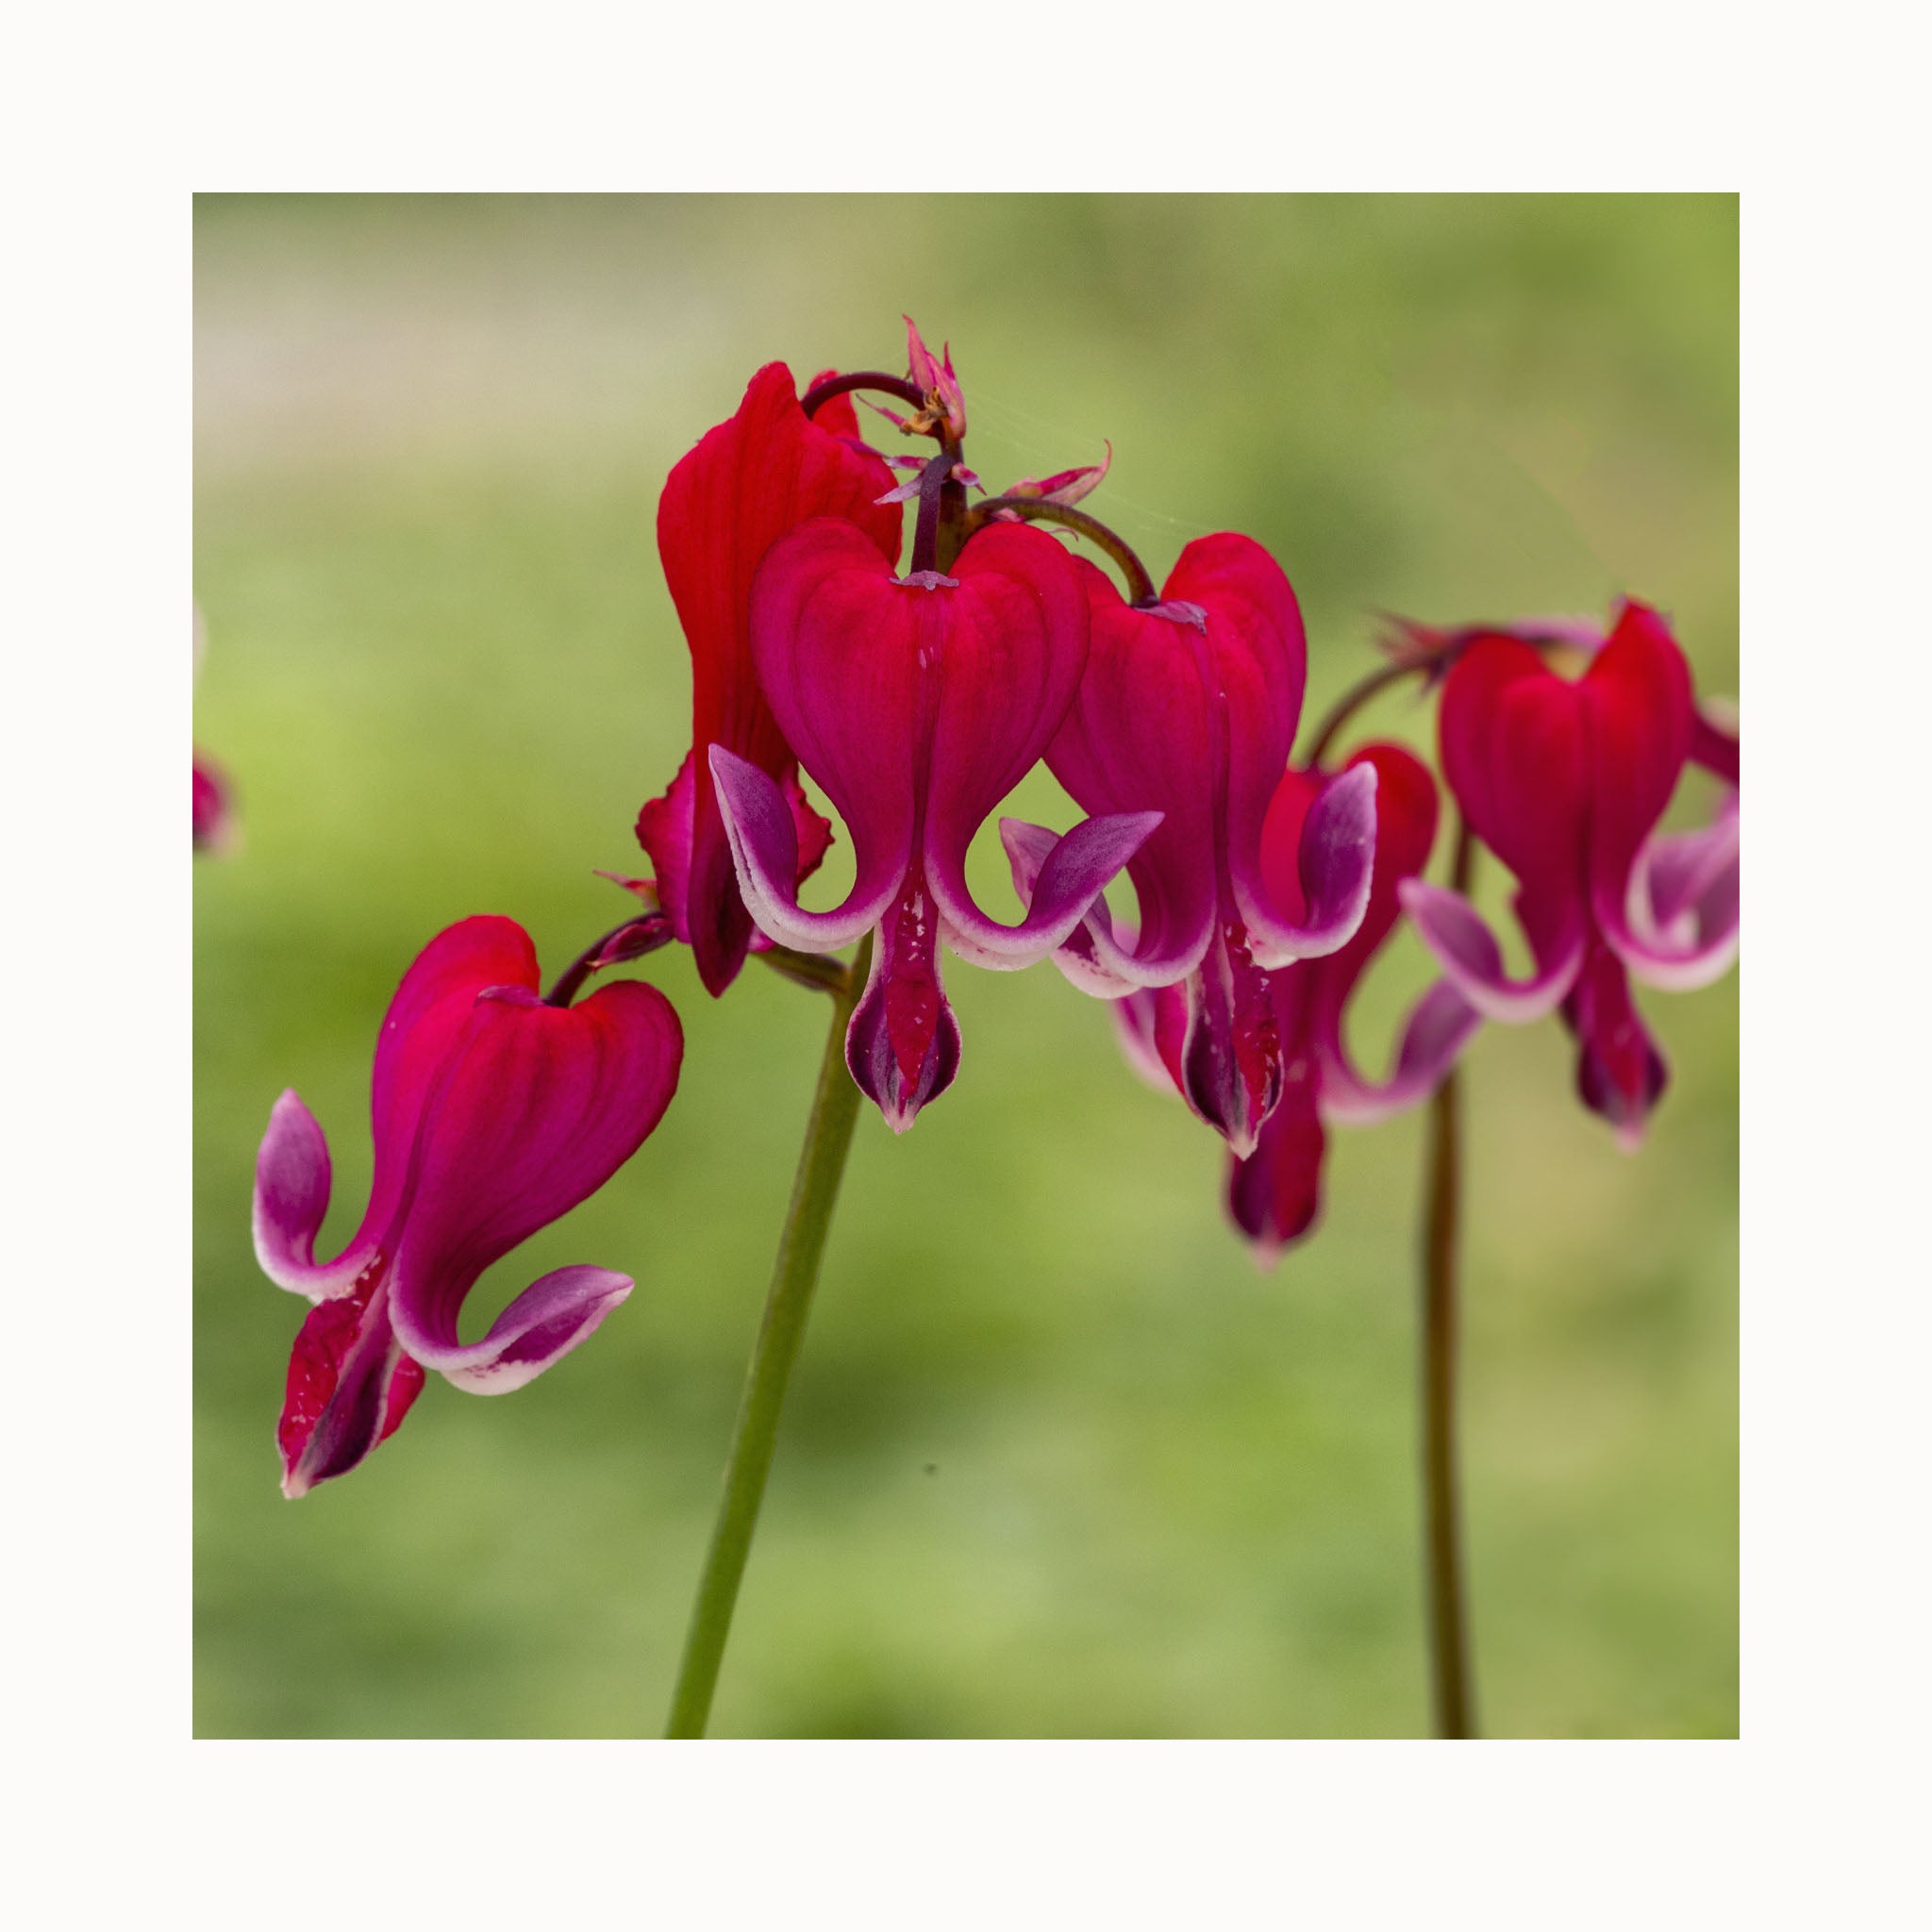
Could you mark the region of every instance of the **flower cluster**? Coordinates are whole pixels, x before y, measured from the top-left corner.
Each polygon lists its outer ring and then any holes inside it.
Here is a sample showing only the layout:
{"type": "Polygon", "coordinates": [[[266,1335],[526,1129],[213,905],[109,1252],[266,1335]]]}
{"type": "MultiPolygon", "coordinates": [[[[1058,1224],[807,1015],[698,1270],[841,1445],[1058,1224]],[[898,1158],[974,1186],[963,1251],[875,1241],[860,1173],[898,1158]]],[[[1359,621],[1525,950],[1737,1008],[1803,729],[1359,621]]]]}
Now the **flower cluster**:
{"type": "Polygon", "coordinates": [[[654,876],[626,882],[644,907],[541,996],[530,941],[507,919],[472,919],[438,936],[408,971],[381,1028],[373,1080],[376,1175],[358,1233],[331,1263],[312,1258],[330,1180],[323,1135],[292,1092],[277,1103],[258,1165],[255,1230],[265,1272],[316,1303],[297,1341],[280,1436],[289,1494],[348,1469],[399,1424],[429,1367],[476,1391],[515,1388],[587,1338],[632,1285],[604,1269],[563,1268],[525,1291],[478,1342],[458,1340],[458,1307],[484,1268],[600,1187],[650,1134],[676,1087],[682,1038],[668,1001],[641,981],[619,981],[573,1005],[590,974],[674,941],[690,946],[707,992],[722,997],[756,952],[792,971],[858,941],[863,980],[844,1037],[850,1077],[898,1132],[953,1084],[962,1060],[941,956],[1005,972],[1051,958],[1074,987],[1110,1005],[1130,1061],[1226,1140],[1231,1215],[1264,1257],[1307,1235],[1317,1218],[1327,1124],[1375,1121],[1435,1091],[1484,1020],[1519,1023],[1557,1011],[1577,1041],[1583,1100],[1631,1140],[1663,1091],[1664,1064],[1630,997],[1629,977],[1690,987],[1721,971],[1737,943],[1737,737],[1694,705],[1683,655],[1655,611],[1626,604],[1607,636],[1573,625],[1405,630],[1391,671],[1440,691],[1441,763],[1464,861],[1477,840],[1510,870],[1532,973],[1511,978],[1499,941],[1461,891],[1424,880],[1442,808],[1429,768],[1391,741],[1330,758],[1333,723],[1297,762],[1308,644],[1290,577],[1260,541],[1230,531],[1188,543],[1159,589],[1122,539],[1083,509],[1112,458],[986,495],[963,457],[968,406],[948,348],[934,357],[908,322],[908,375],[824,372],[801,393],[783,362],[757,371],[739,408],[675,465],[658,505],[658,549],[692,661],[691,751],[635,826],[654,876]],[[1343,1024],[1353,990],[1406,914],[1441,970],[1406,1017],[1383,1078],[1357,1070],[1343,1024]],[[1007,922],[979,905],[966,876],[968,848],[1008,792],[1041,761],[1088,817],[1063,832],[1010,819],[999,826],[1023,913],[1007,922]],[[1697,761],[1729,787],[1708,829],[1657,831],[1681,773],[1697,761]],[[812,910],[800,898],[834,837],[808,780],[843,821],[855,877],[840,905],[812,910]],[[881,416],[930,453],[885,455],[862,439],[853,396],[882,396],[881,416]],[[1105,896],[1117,879],[1132,890],[1133,917],[1105,896]],[[1557,663],[1563,650],[1588,659],[1574,681],[1557,663]]]}

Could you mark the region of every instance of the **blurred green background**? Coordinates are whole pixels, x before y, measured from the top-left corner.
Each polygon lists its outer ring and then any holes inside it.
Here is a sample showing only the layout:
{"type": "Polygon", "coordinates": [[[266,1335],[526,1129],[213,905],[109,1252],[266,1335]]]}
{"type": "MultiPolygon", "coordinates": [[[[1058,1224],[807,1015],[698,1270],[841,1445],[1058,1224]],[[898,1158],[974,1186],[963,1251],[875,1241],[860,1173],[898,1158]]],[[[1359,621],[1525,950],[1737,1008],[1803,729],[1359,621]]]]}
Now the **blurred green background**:
{"type": "MultiPolygon", "coordinates": [[[[330,1133],[338,1245],[366,1199],[368,1064],[388,994],[431,933],[478,910],[520,918],[552,973],[623,908],[591,868],[643,869],[629,826],[689,742],[689,665],[654,552],[654,506],[671,463],[735,404],[757,364],[903,366],[902,309],[953,346],[972,411],[967,455],[991,486],[1117,453],[1095,509],[1162,575],[1190,536],[1235,526],[1276,551],[1304,600],[1316,708],[1367,668],[1376,609],[1442,620],[1603,608],[1625,590],[1672,612],[1704,691],[1738,690],[1738,214],[1734,198],[974,197],[207,198],[196,216],[196,591],[209,632],[195,731],[238,788],[242,851],[195,867],[196,1724],[200,1736],[652,1736],[660,1726],[823,1036],[822,1002],[755,967],[713,1004],[678,951],[645,962],[686,1023],[684,1085],[662,1128],[609,1187],[486,1279],[465,1332],[545,1269],[584,1260],[634,1272],[640,1289],[588,1345],[508,1400],[475,1400],[434,1379],[404,1429],[358,1472],[292,1507],[278,1496],[273,1430],[300,1305],[257,1273],[247,1232],[253,1154],[276,1092],[295,1086],[330,1133]]],[[[1427,1730],[1414,1463],[1412,1257],[1421,1120],[1333,1136],[1324,1227],[1264,1276],[1222,1219],[1219,1140],[1124,1071],[1104,1012],[1047,967],[1003,976],[948,965],[966,1051],[960,1081],[902,1141],[862,1118],[714,1713],[714,1734],[767,1736],[1385,1736],[1427,1730]]],[[[1738,996],[1735,976],[1694,996],[1641,995],[1675,1074],[1646,1147],[1632,1158],[1572,1098],[1568,1044],[1555,1024],[1486,1032],[1472,1052],[1465,1452],[1481,1717],[1497,1735],[1733,1735],[1737,1727],[1738,996]]],[[[1372,1061],[1424,969],[1405,941],[1366,989],[1355,1030],[1372,1061]]],[[[1076,816],[1042,772],[1015,808],[1060,826],[1076,816]]],[[[990,906],[1011,907],[990,829],[975,852],[990,906]]],[[[1371,723],[1427,740],[1427,716],[1398,698],[1371,723]]]]}

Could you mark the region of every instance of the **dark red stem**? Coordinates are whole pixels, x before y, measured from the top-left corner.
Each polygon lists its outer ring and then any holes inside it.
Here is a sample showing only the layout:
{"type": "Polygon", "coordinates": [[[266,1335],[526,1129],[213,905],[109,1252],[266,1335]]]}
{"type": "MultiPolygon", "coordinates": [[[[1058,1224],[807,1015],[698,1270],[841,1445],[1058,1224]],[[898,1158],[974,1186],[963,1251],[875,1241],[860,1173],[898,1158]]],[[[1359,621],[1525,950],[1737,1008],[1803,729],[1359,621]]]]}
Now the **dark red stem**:
{"type": "Polygon", "coordinates": [[[627,919],[593,941],[559,976],[544,998],[544,1004],[567,1008],[595,968],[596,962],[606,947],[627,928],[637,923],[635,919],[627,919]]]}
{"type": "Polygon", "coordinates": [[[1334,740],[1356,712],[1380,693],[1412,674],[1428,670],[1426,663],[1396,662],[1382,666],[1359,681],[1341,696],[1323,720],[1304,763],[1307,769],[1317,769],[1334,740]]]}
{"type": "MultiPolygon", "coordinates": [[[[1447,1740],[1476,1736],[1474,1686],[1462,1553],[1462,1530],[1457,1448],[1459,1251],[1461,1208],[1460,1074],[1452,1070],[1432,1097],[1428,1119],[1421,1323],[1421,1382],[1424,1550],[1431,1675],[1437,1735],[1447,1740]]],[[[1474,845],[1466,823],[1459,822],[1451,882],[1459,892],[1468,892],[1474,845]]]]}
{"type": "Polygon", "coordinates": [[[808,418],[825,402],[840,394],[863,389],[890,394],[917,409],[924,407],[925,397],[909,379],[876,371],[860,371],[831,376],[811,387],[801,399],[801,407],[808,418]]]}
{"type": "Polygon", "coordinates": [[[1159,603],[1159,594],[1147,571],[1130,546],[1118,534],[1084,511],[1042,498],[1010,495],[989,498],[974,508],[969,520],[972,528],[978,528],[998,511],[1011,511],[1029,521],[1046,521],[1058,524],[1089,539],[1114,561],[1127,580],[1128,601],[1139,608],[1159,603]]]}

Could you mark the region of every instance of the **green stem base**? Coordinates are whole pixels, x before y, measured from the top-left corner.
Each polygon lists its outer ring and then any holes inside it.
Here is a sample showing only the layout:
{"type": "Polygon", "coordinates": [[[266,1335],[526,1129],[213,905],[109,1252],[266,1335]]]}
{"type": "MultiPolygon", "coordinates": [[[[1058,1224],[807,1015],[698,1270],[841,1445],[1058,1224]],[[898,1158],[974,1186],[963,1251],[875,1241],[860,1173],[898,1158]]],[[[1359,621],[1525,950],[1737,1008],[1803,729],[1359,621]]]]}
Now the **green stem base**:
{"type": "Polygon", "coordinates": [[[735,1429],[720,1507],[693,1607],[666,1732],[667,1738],[701,1738],[704,1734],[775,1444],[786,1390],[803,1339],[822,1256],[861,1097],[844,1064],[844,1037],[851,1012],[868,974],[871,939],[832,992],[832,1019],[786,1221],[735,1429]]]}

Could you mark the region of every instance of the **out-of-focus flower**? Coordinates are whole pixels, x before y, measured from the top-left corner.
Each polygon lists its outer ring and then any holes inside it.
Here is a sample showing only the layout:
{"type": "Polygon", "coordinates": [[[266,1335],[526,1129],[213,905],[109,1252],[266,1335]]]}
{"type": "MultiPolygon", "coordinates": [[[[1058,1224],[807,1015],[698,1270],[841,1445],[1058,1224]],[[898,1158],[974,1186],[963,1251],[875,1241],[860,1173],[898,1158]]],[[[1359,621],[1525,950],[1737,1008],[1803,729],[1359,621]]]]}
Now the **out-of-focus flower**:
{"type": "Polygon", "coordinates": [[[658,506],[658,539],[664,572],[691,654],[693,688],[692,748],[666,793],[642,808],[636,833],[656,866],[656,883],[675,933],[691,945],[703,985],[716,996],[737,976],[753,938],[718,809],[708,750],[718,743],[771,777],[790,802],[801,880],[821,861],[830,828],[809,807],[796,782],[794,755],[758,685],[751,654],[749,607],[753,578],[771,543],[801,522],[822,516],[841,517],[889,566],[898,558],[902,519],[898,505],[875,501],[892,488],[890,469],[859,441],[850,396],[835,396],[807,420],[786,364],[776,361],[757,372],[735,416],[708,433],[672,470],[658,506]]]}
{"type": "MultiPolygon", "coordinates": [[[[1089,602],[1092,645],[1078,696],[1047,753],[1048,767],[1088,812],[1159,811],[1163,821],[1127,866],[1139,901],[1139,935],[1130,944],[1116,937],[1103,902],[1056,958],[1074,984],[1103,998],[1182,983],[1176,1077],[1191,1107],[1244,1156],[1282,1094],[1282,1048],[1268,986],[1268,969],[1337,952],[1358,927],[1369,897],[1374,833],[1374,765],[1362,763],[1324,785],[1301,819],[1284,896],[1262,863],[1263,827],[1298,724],[1306,676],[1306,644],[1297,601],[1280,565],[1254,540],[1228,532],[1190,542],[1155,603],[1130,607],[1105,573],[1082,559],[1075,563],[1089,602]]],[[[1046,851],[1039,828],[1008,820],[1001,826],[1022,898],[1034,891],[1046,851]]]]}
{"type": "Polygon", "coordinates": [[[549,1006],[540,997],[537,958],[526,933],[508,918],[463,920],[434,938],[406,974],[379,1031],[371,1089],[375,1159],[371,1196],[356,1236],[332,1261],[317,1262],[313,1246],[328,1205],[332,1174],[325,1134],[292,1090],[276,1101],[258,1159],[253,1224],[258,1260],[273,1281],[315,1302],[294,1343],[278,1434],[287,1496],[348,1471],[399,1424],[431,1368],[475,1393],[515,1390],[587,1338],[634,1286],[629,1275],[576,1265],[546,1274],[515,1298],[478,1342],[459,1341],[457,1320],[466,1294],[488,1267],[600,1188],[655,1128],[675,1091],[682,1052],[681,1027],[667,998],[641,981],[611,983],[575,1007],[549,1006]]]}
{"type": "Polygon", "coordinates": [[[1415,879],[1401,886],[1402,902],[1450,978],[1486,1018],[1527,1023],[1557,1008],[1579,1042],[1578,1091],[1587,1105],[1612,1124],[1624,1145],[1636,1144],[1666,1082],[1666,1066],[1630,995],[1628,974],[1664,989],[1693,989],[1721,975],[1735,956],[1739,938],[1739,837],[1736,740],[1695,710],[1684,655],[1655,610],[1630,602],[1579,679],[1565,678],[1519,636],[1478,635],[1461,647],[1444,683],[1439,725],[1443,773],[1474,833],[1507,865],[1519,883],[1512,906],[1533,958],[1527,978],[1510,977],[1497,939],[1462,895],[1415,879]],[[1715,766],[1732,786],[1712,824],[1697,832],[1658,835],[1656,829],[1691,757],[1715,766]]]}
{"type": "Polygon", "coordinates": [[[752,599],[752,644],[758,677],[780,729],[844,819],[853,840],[856,883],[836,911],[808,912],[798,904],[796,824],[771,776],[721,744],[710,758],[745,901],[758,925],[780,944],[827,953],[874,930],[871,975],[847,1031],[847,1066],[896,1132],[953,1080],[958,1064],[959,1033],[940,977],[941,943],[974,964],[1011,970],[1037,961],[1064,941],[1087,908],[1158,822],[1158,811],[1091,819],[1049,845],[1030,913],[1017,928],[991,920],[972,899],[963,867],[975,828],[1039,758],[1072,702],[1087,655],[1087,608],[1073,562],[1053,540],[1033,529],[994,524],[969,540],[947,575],[922,570],[901,578],[852,524],[827,519],[806,525],[774,544],[758,574],[752,599]]]}
{"type": "MultiPolygon", "coordinates": [[[[193,800],[192,822],[192,850],[219,855],[234,850],[239,836],[232,802],[232,790],[222,769],[196,748],[192,756],[193,800]]],[[[193,669],[197,675],[206,651],[206,629],[198,606],[192,613],[193,669]]]]}

